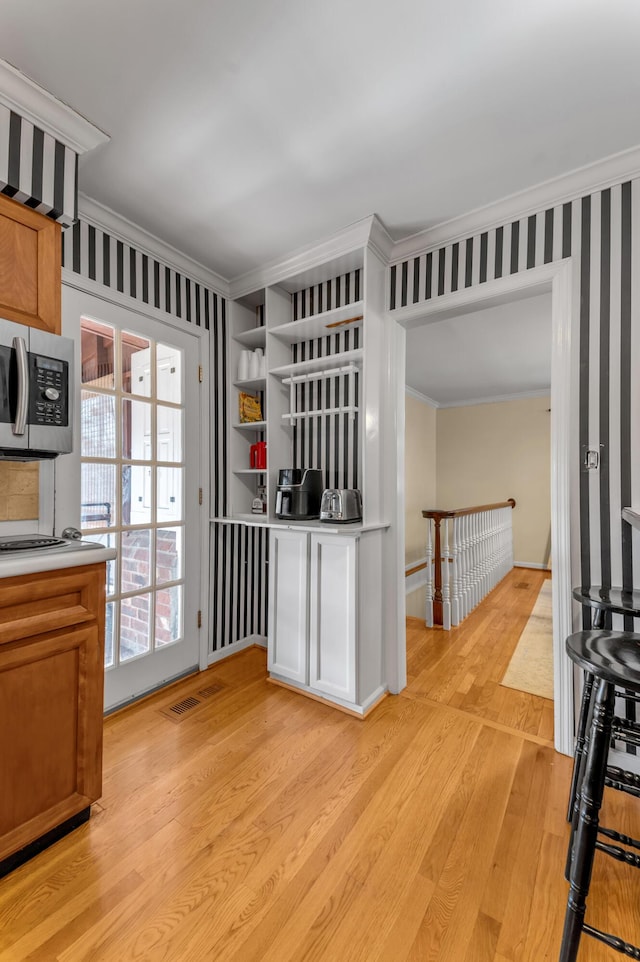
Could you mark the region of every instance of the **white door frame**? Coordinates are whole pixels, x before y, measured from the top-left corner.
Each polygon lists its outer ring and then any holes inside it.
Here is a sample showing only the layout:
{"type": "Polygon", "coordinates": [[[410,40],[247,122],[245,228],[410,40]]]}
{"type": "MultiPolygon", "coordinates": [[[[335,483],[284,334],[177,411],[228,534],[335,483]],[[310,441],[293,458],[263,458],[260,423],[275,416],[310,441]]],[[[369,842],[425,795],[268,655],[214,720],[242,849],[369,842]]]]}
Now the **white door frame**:
{"type": "MultiPolygon", "coordinates": [[[[578,517],[572,508],[571,491],[577,492],[578,478],[573,440],[577,435],[577,364],[571,339],[574,322],[573,312],[578,301],[574,287],[575,278],[570,257],[556,262],[439,297],[433,301],[410,305],[387,314],[388,320],[408,330],[458,315],[472,312],[521,298],[551,291],[552,297],[551,432],[551,489],[553,650],[554,654],[554,742],[556,751],[572,756],[574,747],[574,697],[572,665],[565,653],[564,642],[573,629],[571,597],[572,579],[572,557],[577,557],[576,544],[572,555],[572,536],[577,542],[578,530],[570,521],[578,517]]],[[[396,453],[398,476],[403,482],[397,486],[398,541],[404,544],[404,432],[398,432],[396,453]]],[[[398,392],[405,389],[405,357],[398,355],[398,392]]],[[[397,597],[405,597],[405,573],[402,564],[397,571],[397,597]]],[[[398,658],[406,655],[406,635],[398,633],[398,658]]]]}
{"type": "MultiPolygon", "coordinates": [[[[198,485],[202,490],[202,504],[200,508],[200,576],[198,588],[199,606],[202,612],[202,625],[199,635],[198,661],[200,671],[208,668],[209,610],[209,478],[210,467],[209,448],[209,406],[208,402],[209,364],[209,332],[194,325],[187,325],[148,304],[134,299],[81,276],[67,269],[62,269],[63,295],[62,334],[76,339],[76,393],[79,400],[80,384],[79,368],[80,352],[77,332],[70,327],[71,319],[65,317],[64,304],[65,288],[73,289],[97,298],[104,302],[145,318],[158,325],[158,338],[162,338],[162,327],[173,329],[197,338],[198,362],[202,369],[203,379],[198,397],[199,475],[198,485]]],[[[79,446],[76,442],[74,454],[59,457],[56,462],[55,475],[54,529],[57,533],[70,523],[79,526],[80,484],[80,457],[79,446]]],[[[76,400],[76,414],[74,441],[80,437],[79,406],[76,400]]]]}

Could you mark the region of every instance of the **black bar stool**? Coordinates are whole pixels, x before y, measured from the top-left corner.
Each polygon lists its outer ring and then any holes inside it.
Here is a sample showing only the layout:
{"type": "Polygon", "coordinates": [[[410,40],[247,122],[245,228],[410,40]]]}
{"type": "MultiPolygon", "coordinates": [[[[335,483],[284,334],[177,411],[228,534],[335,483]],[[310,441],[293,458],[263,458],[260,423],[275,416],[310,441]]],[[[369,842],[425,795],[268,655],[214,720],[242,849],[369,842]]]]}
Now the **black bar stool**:
{"type": "MultiPolygon", "coordinates": [[[[640,617],[640,591],[598,586],[576,587],[572,593],[575,600],[584,606],[593,609],[592,627],[599,629],[604,627],[606,613],[613,613],[633,617],[640,617]]],[[[579,791],[579,783],[593,691],[593,676],[585,669],[580,716],[577,729],[575,754],[567,814],[567,820],[572,821],[575,806],[579,791]]],[[[619,719],[622,723],[615,738],[629,744],[640,745],[640,726],[635,723],[633,719],[619,719]]],[[[609,782],[620,781],[619,787],[634,794],[640,794],[633,778],[619,768],[611,768],[608,776],[609,782]]],[[[619,691],[618,695],[630,701],[640,701],[639,697],[626,691],[619,691]]]]}
{"type": "Polygon", "coordinates": [[[640,693],[640,634],[593,629],[571,634],[565,644],[570,658],[592,677],[594,690],[591,700],[590,723],[583,759],[578,801],[574,809],[574,819],[567,859],[570,885],[559,962],[575,962],[583,932],[632,959],[640,960],[640,948],[585,923],[586,900],[589,890],[596,849],[633,867],[640,868],[640,857],[629,851],[629,847],[640,850],[640,841],[599,825],[599,814],[608,771],[607,762],[611,739],[617,737],[614,710],[617,687],[640,693]]]}

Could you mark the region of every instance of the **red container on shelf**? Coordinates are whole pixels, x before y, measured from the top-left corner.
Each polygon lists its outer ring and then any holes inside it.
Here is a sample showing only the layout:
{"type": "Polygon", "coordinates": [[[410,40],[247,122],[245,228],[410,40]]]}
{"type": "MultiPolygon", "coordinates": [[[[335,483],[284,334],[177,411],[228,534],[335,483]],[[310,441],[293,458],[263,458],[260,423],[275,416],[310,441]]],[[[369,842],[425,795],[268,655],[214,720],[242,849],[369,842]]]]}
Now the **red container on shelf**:
{"type": "Polygon", "coordinates": [[[267,447],[266,442],[262,441],[250,446],[250,468],[255,469],[262,470],[266,469],[267,463],[267,456],[266,451],[267,447]]]}

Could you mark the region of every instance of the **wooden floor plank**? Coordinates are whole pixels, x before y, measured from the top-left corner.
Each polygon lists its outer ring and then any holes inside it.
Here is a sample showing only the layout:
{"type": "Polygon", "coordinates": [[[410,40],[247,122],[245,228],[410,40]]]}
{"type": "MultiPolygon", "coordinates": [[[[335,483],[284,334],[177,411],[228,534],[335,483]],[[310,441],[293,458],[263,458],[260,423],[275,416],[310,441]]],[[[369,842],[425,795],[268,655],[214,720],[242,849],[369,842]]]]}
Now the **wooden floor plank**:
{"type": "MultiPolygon", "coordinates": [[[[104,794],[87,824],[0,881],[0,962],[210,962],[552,962],[557,956],[568,889],[563,872],[568,829],[564,819],[571,764],[552,750],[553,703],[501,687],[499,681],[545,576],[542,571],[513,571],[457,630],[426,629],[419,619],[408,619],[408,688],[399,696],[386,698],[364,722],[266,683],[265,651],[251,648],[106,719],[104,794]],[[220,689],[177,725],[161,715],[161,709],[216,683],[220,689]]],[[[598,854],[587,911],[589,921],[633,941],[640,937],[640,881],[637,873],[598,854]]],[[[602,820],[640,836],[637,800],[606,790],[602,820]]],[[[609,962],[611,950],[584,938],[579,962],[609,962]]]]}

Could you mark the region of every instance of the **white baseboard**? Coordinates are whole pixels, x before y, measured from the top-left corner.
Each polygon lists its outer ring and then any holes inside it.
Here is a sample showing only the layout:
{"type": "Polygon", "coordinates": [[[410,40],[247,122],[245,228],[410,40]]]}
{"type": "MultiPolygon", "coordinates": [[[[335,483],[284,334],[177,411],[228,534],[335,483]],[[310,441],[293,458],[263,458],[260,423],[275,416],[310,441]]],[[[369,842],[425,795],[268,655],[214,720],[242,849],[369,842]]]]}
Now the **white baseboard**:
{"type": "Polygon", "coordinates": [[[266,636],[256,634],[252,634],[242,639],[217,651],[210,652],[208,656],[208,664],[209,666],[226,658],[242,650],[256,645],[267,648],[267,640],[266,636]]]}
{"type": "Polygon", "coordinates": [[[523,568],[528,568],[542,570],[550,571],[552,569],[547,565],[542,563],[526,562],[514,562],[514,567],[523,568]]]}

